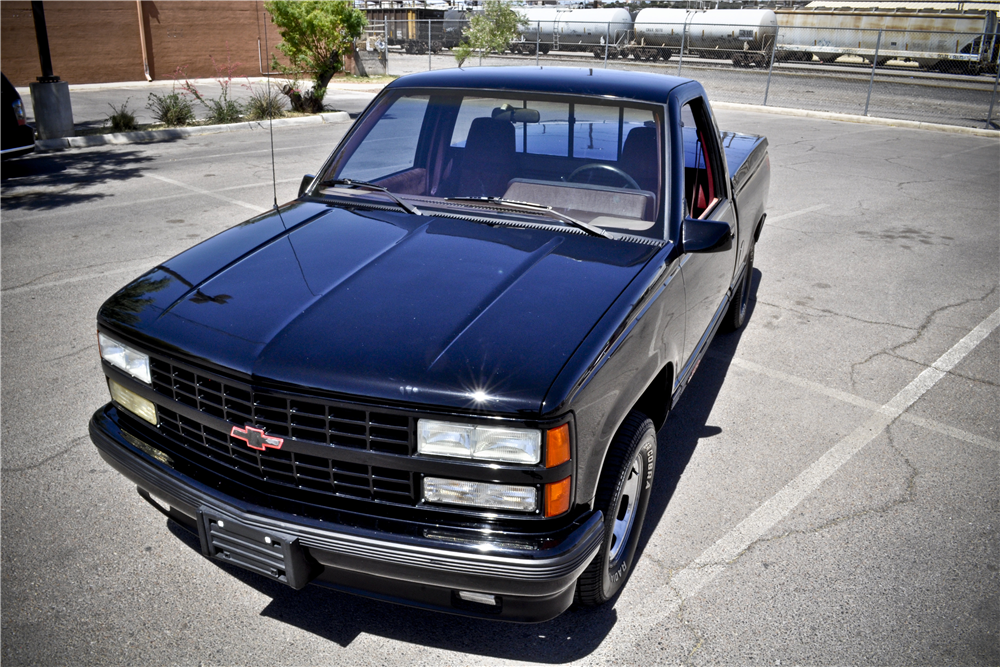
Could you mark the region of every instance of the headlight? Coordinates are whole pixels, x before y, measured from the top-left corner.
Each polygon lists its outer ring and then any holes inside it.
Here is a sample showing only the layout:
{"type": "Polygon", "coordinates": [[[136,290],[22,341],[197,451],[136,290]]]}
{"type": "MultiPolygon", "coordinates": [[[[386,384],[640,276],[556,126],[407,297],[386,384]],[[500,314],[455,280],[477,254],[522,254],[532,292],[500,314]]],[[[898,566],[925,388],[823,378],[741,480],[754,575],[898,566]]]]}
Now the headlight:
{"type": "Polygon", "coordinates": [[[534,512],[537,506],[537,490],[532,486],[497,484],[426,477],[423,481],[423,498],[428,502],[477,507],[489,509],[510,510],[529,512],[534,512]]]}
{"type": "Polygon", "coordinates": [[[525,464],[535,464],[540,461],[541,449],[541,432],[533,429],[510,428],[449,423],[433,420],[419,419],[418,424],[417,449],[420,454],[525,464]]]}
{"type": "Polygon", "coordinates": [[[156,426],[158,422],[157,414],[155,404],[122,386],[110,379],[108,380],[110,392],[113,400],[124,408],[153,425],[156,426]]]}
{"type": "Polygon", "coordinates": [[[125,345],[114,340],[99,332],[99,346],[102,359],[121,370],[146,383],[151,385],[151,377],[149,359],[148,355],[139,352],[125,345]]]}

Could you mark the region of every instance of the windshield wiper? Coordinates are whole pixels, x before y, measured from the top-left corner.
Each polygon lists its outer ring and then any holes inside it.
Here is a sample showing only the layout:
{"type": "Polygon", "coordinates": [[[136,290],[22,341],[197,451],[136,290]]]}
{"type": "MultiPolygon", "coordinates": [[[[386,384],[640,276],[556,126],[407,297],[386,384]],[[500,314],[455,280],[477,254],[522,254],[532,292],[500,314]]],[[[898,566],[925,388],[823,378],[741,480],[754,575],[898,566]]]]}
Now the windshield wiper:
{"type": "Polygon", "coordinates": [[[561,221],[595,236],[606,238],[612,238],[603,230],[594,226],[558,212],[550,206],[529,202],[509,200],[498,197],[484,197],[446,197],[445,201],[456,202],[483,203],[505,208],[543,214],[561,221]]]}
{"type": "Polygon", "coordinates": [[[375,192],[382,193],[386,195],[408,213],[414,215],[422,215],[421,211],[414,206],[407,203],[384,187],[368,182],[350,179],[329,179],[320,182],[320,187],[343,186],[375,192]]]}

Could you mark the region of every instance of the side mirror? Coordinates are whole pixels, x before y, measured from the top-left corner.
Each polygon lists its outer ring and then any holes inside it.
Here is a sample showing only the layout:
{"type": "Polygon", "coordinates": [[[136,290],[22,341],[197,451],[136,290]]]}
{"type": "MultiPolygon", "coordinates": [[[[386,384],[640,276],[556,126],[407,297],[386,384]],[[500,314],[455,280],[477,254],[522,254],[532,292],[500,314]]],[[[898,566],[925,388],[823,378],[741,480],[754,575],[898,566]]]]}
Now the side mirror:
{"type": "Polygon", "coordinates": [[[734,235],[728,223],[709,220],[704,220],[687,217],[682,222],[682,248],[684,252],[714,252],[730,250],[733,246],[733,239],[734,235]]]}
{"type": "Polygon", "coordinates": [[[300,183],[298,191],[298,197],[302,197],[311,183],[315,179],[315,175],[307,174],[303,176],[303,177],[300,183]]]}

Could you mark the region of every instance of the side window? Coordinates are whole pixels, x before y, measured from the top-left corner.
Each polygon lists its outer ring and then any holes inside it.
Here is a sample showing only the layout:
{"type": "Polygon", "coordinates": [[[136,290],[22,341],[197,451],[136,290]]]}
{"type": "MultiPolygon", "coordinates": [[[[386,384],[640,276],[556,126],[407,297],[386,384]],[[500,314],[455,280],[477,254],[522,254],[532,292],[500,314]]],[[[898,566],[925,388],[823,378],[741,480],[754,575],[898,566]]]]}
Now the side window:
{"type": "Polygon", "coordinates": [[[720,165],[713,163],[714,151],[707,141],[715,135],[700,100],[692,100],[681,108],[682,133],[685,159],[685,198],[689,209],[688,214],[692,217],[698,218],[706,215],[718,199],[723,196],[718,177],[720,165]]]}
{"type": "Polygon", "coordinates": [[[373,181],[414,167],[416,159],[416,150],[429,100],[427,96],[404,97],[395,100],[385,111],[344,166],[339,172],[338,177],[367,181],[373,181]]]}

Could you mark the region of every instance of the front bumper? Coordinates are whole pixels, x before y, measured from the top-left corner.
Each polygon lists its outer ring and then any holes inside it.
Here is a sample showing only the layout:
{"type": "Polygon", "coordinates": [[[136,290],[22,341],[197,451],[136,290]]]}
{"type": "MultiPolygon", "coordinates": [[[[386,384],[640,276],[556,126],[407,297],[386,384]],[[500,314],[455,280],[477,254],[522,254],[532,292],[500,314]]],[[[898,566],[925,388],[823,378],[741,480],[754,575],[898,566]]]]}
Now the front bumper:
{"type": "Polygon", "coordinates": [[[400,535],[305,519],[247,503],[221,493],[179,473],[146,452],[155,446],[123,432],[117,421],[117,409],[109,404],[95,413],[90,423],[90,436],[105,461],[138,486],[142,496],[162,499],[170,508],[159,507],[178,522],[199,533],[203,553],[250,569],[298,588],[311,581],[361,595],[453,613],[524,622],[540,622],[557,616],[572,604],[576,580],[593,558],[603,539],[603,515],[598,511],[586,513],[566,530],[513,544],[449,539],[444,530],[439,538],[400,535]],[[462,592],[494,595],[494,605],[471,601],[462,592]],[[285,550],[285,555],[268,553],[272,547],[285,550]],[[270,566],[272,555],[280,565],[270,566]]]}
{"type": "Polygon", "coordinates": [[[0,152],[4,160],[11,158],[18,157],[33,152],[35,149],[34,129],[30,126],[26,125],[17,125],[19,126],[5,128],[4,144],[0,152]],[[11,136],[5,136],[9,132],[11,136]]]}

